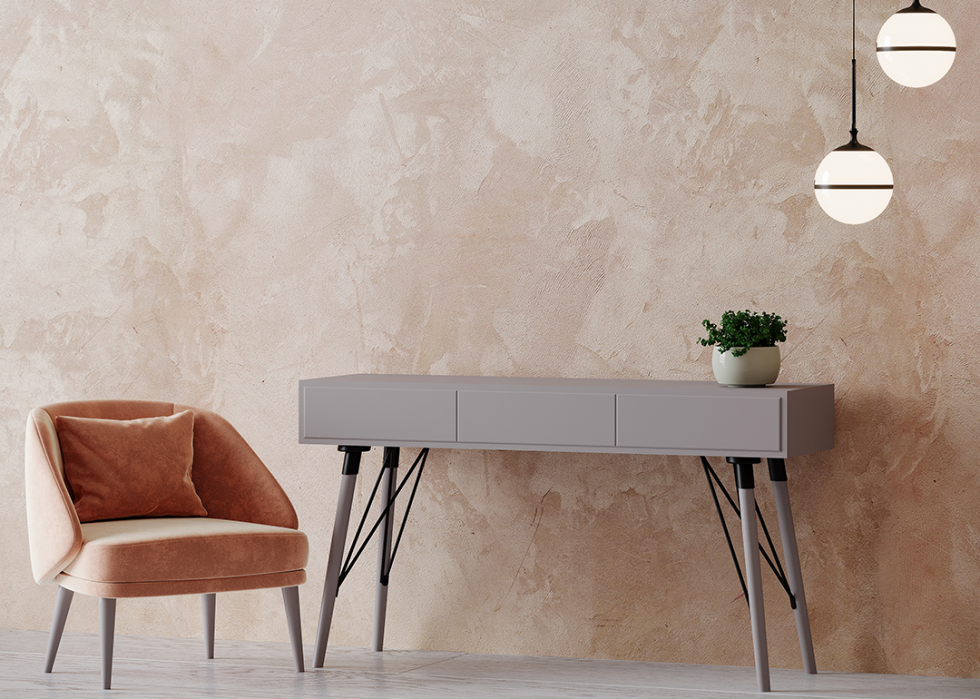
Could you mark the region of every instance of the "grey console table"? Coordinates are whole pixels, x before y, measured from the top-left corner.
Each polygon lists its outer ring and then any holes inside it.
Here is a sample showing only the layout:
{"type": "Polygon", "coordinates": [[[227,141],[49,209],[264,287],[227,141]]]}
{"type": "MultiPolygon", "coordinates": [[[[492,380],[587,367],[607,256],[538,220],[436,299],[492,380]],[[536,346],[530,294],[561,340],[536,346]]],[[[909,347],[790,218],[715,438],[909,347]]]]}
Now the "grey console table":
{"type": "Polygon", "coordinates": [[[834,447],[834,388],[832,384],[776,385],[763,388],[728,388],[713,382],[386,375],[352,375],[299,381],[299,443],[337,445],[345,457],[316,640],[314,667],[322,667],[342,568],[354,490],[362,452],[376,445],[385,449],[380,485],[387,501],[380,524],[373,649],[382,651],[393,530],[391,508],[400,447],[708,456],[724,456],[735,466],[746,572],[745,578],[759,691],[769,691],[770,685],[754,486],[753,466],[764,458],[768,461],[786,566],[786,581],[795,606],[795,615],[805,673],[816,672],[795,533],[785,475],[784,459],[830,449],[834,447]]]}

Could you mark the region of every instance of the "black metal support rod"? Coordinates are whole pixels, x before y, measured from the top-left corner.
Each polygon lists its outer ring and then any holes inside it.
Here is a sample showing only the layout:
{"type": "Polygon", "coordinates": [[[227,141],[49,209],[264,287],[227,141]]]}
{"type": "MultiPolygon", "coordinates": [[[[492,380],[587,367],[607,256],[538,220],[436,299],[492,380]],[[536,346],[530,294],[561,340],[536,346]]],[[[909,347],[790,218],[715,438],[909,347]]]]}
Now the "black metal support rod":
{"type": "MultiPolygon", "coordinates": [[[[738,518],[741,519],[741,510],[728,491],[706,458],[702,456],[701,460],[712,495],[726,538],[745,598],[748,604],[747,589],[739,561],[716,493],[715,484],[720,488],[738,518]]],[[[764,518],[757,502],[755,508],[757,517],[762,527],[769,549],[768,553],[761,543],[758,547],[761,555],[789,597],[791,608],[796,610],[796,600],[793,594],[764,518]]],[[[751,468],[739,468],[738,459],[730,459],[735,468],[737,487],[754,488],[754,477],[751,468]]],[[[781,464],[775,466],[770,459],[770,474],[775,467],[777,475],[781,464]]],[[[784,467],[781,472],[785,474],[784,467]]]]}
{"type": "MultiPolygon", "coordinates": [[[[379,471],[379,476],[366,507],[346,561],[343,568],[340,572],[338,586],[344,581],[385,518],[392,509],[395,501],[407,483],[413,472],[420,462],[424,464],[425,459],[422,454],[428,455],[428,447],[421,452],[396,489],[390,496],[384,509],[358,549],[354,552],[358,536],[366,522],[370,509],[381,483],[384,471],[384,467],[379,471]]],[[[416,479],[415,489],[418,485],[418,480],[421,476],[421,469],[416,479]]],[[[389,560],[389,574],[390,572],[390,562],[394,556],[394,549],[389,560]]],[[[406,509],[405,518],[407,519],[408,512],[406,509]]],[[[402,528],[403,530],[405,520],[403,520],[402,528]]]]}
{"type": "MultiPolygon", "coordinates": [[[[701,459],[704,470],[724,533],[738,576],[741,587],[743,591],[743,596],[746,602],[749,606],[749,598],[746,585],[730,534],[716,492],[712,477],[717,481],[717,476],[705,457],[702,456],[701,459]]],[[[723,491],[731,504],[731,499],[727,492],[722,486],[723,491]]]]}
{"type": "Polygon", "coordinates": [[[405,480],[410,476],[416,465],[420,466],[406,508],[400,528],[389,558],[387,570],[385,572],[386,577],[390,574],[395,556],[398,550],[416,494],[425,465],[429,449],[425,448],[420,453],[415,462],[406,475],[405,480]]]}
{"type": "Polygon", "coordinates": [[[366,546],[377,527],[380,523],[380,519],[373,529],[370,531],[362,545],[355,555],[354,552],[366,521],[369,514],[370,506],[374,502],[377,492],[380,487],[384,470],[382,467],[368,500],[368,502],[351,543],[350,549],[339,574],[338,588],[347,576],[354,563],[366,546]]]}
{"type": "MultiPolygon", "coordinates": [[[[788,595],[791,603],[791,608],[795,609],[796,603],[780,561],[764,518],[758,505],[759,501],[755,500],[755,513],[765,535],[769,548],[768,554],[760,542],[758,547],[760,553],[788,595]]],[[[728,457],[727,461],[733,465],[737,488],[742,489],[755,489],[755,484],[753,466],[762,460],[754,458],[728,457]]],[[[736,513],[741,520],[741,510],[736,507],[736,513]]],[[[723,489],[723,485],[719,483],[723,489]]]]}
{"type": "Polygon", "coordinates": [[[707,461],[705,457],[701,457],[702,461],[707,473],[710,473],[711,476],[721,489],[731,507],[735,511],[736,515],[740,517],[740,509],[738,504],[734,500],[722,483],[717,474],[707,461]]]}
{"type": "Polygon", "coordinates": [[[777,554],[767,526],[756,502],[756,512],[772,554],[772,561],[760,544],[760,551],[789,597],[791,609],[796,610],[796,600],[789,585],[788,579],[781,564],[780,559],[777,554]]]}

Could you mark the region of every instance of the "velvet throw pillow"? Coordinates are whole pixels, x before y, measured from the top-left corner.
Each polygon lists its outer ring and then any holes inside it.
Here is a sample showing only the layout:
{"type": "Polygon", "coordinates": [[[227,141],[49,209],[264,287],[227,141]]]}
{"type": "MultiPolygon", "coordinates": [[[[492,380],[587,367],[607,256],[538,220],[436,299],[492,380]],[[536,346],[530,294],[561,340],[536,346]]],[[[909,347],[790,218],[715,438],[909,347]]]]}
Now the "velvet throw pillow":
{"type": "Polygon", "coordinates": [[[140,517],[189,516],[206,516],[207,512],[196,492],[192,479],[194,414],[188,410],[169,416],[128,420],[99,419],[56,416],[55,421],[62,452],[65,474],[79,520],[83,522],[140,517]]]}

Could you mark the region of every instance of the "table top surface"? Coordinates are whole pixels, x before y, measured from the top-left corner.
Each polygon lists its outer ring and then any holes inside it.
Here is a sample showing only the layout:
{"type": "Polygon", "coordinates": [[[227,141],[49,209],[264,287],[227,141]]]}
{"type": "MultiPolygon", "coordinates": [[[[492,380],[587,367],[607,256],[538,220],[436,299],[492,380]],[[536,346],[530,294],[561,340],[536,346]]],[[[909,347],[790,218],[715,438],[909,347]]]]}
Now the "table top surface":
{"type": "Polygon", "coordinates": [[[377,388],[406,389],[483,390],[516,391],[532,390],[536,391],[582,393],[612,393],[682,395],[744,395],[797,391],[817,386],[829,386],[833,384],[775,384],[763,387],[730,387],[708,380],[605,379],[595,378],[514,377],[377,374],[353,374],[348,375],[300,380],[300,387],[313,386],[368,389],[377,388]]]}

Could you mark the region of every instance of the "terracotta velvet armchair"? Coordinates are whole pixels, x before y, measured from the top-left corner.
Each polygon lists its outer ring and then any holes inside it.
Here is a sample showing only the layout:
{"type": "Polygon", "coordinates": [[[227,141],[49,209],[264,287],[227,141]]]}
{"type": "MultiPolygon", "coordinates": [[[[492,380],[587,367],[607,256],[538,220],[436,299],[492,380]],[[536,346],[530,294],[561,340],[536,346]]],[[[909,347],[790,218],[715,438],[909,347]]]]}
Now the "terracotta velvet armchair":
{"type": "Polygon", "coordinates": [[[213,659],[215,594],[219,592],[281,587],[296,668],[304,672],[297,585],[304,583],[309,542],[298,529],[297,515],[283,489],[240,435],[227,421],[211,411],[164,402],[109,400],[58,403],[33,410],[27,420],[25,473],[28,527],[33,574],[37,583],[59,585],[44,671],[51,672],[74,591],[99,598],[103,688],[110,689],[116,598],[202,594],[206,656],[213,659]]]}

